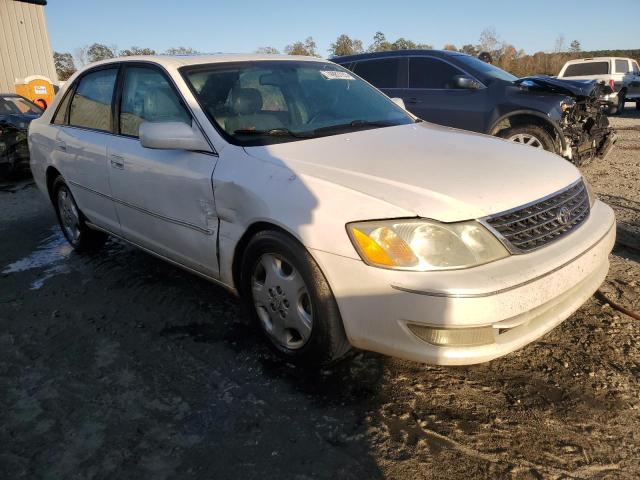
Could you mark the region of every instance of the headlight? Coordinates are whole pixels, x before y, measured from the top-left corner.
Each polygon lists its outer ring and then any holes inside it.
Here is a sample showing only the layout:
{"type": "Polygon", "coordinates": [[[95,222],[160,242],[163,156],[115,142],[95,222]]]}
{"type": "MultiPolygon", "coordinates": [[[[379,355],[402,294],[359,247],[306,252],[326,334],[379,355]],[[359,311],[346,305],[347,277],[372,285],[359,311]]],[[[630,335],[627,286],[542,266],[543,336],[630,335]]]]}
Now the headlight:
{"type": "Polygon", "coordinates": [[[590,205],[590,208],[593,208],[594,204],[597,199],[597,196],[591,186],[584,177],[582,179],[584,184],[587,191],[588,196],[590,205]]]}
{"type": "Polygon", "coordinates": [[[399,219],[389,220],[351,223],[347,225],[347,231],[357,251],[365,263],[378,267],[403,270],[428,271],[466,268],[483,264],[503,258],[510,254],[494,235],[476,221],[447,224],[425,219],[399,219]]]}

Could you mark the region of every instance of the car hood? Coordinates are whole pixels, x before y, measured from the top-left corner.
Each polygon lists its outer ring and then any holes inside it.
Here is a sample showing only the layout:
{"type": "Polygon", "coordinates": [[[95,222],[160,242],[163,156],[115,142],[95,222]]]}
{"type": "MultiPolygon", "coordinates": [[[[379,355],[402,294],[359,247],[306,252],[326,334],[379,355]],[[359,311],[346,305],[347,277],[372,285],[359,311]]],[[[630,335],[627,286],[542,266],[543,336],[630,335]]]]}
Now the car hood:
{"type": "Polygon", "coordinates": [[[514,82],[516,85],[539,90],[544,90],[565,95],[576,97],[589,97],[597,94],[598,84],[595,80],[566,80],[543,76],[522,77],[514,82]]]}
{"type": "Polygon", "coordinates": [[[10,114],[6,115],[0,115],[0,123],[4,123],[12,125],[18,128],[22,128],[26,129],[31,121],[39,117],[39,115],[25,114],[10,114]]]}
{"type": "Polygon", "coordinates": [[[579,178],[580,174],[570,163],[551,153],[488,136],[425,123],[420,123],[361,131],[321,138],[256,147],[244,148],[248,154],[268,162],[286,166],[301,177],[310,176],[331,182],[385,201],[403,209],[407,214],[449,222],[479,218],[520,206],[562,189],[579,178]]]}

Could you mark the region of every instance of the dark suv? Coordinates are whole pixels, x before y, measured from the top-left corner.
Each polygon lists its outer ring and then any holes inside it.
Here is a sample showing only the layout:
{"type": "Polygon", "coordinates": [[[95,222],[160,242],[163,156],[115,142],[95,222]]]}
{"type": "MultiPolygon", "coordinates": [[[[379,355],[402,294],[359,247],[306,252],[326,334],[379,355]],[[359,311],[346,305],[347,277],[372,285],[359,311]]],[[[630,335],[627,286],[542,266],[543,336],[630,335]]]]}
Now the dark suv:
{"type": "Polygon", "coordinates": [[[616,139],[603,110],[602,87],[595,82],[566,81],[543,76],[518,78],[503,70],[469,55],[448,51],[424,50],[405,50],[336,57],[333,61],[346,67],[390,96],[403,99],[407,109],[420,118],[435,123],[497,136],[557,153],[578,164],[594,157],[604,157],[616,139]]]}

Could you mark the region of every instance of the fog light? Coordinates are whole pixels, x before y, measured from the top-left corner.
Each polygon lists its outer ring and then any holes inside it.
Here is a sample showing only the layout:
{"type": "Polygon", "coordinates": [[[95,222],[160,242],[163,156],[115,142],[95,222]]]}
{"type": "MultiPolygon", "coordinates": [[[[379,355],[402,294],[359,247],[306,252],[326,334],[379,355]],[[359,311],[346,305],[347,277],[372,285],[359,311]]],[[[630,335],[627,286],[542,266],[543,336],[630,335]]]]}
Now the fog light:
{"type": "Polygon", "coordinates": [[[441,346],[479,346],[494,343],[495,339],[495,333],[493,327],[489,326],[472,328],[442,329],[430,327],[422,325],[408,324],[408,328],[417,336],[423,340],[434,345],[441,346]]]}

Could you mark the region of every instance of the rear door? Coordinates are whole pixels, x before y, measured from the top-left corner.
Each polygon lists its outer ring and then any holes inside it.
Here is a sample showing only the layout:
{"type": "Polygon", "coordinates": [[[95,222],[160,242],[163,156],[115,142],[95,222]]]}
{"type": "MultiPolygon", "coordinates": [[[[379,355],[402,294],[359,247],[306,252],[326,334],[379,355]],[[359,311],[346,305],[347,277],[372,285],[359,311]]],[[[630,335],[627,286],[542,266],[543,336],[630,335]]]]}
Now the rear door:
{"type": "Polygon", "coordinates": [[[57,130],[54,149],[51,154],[53,163],[60,171],[72,192],[79,207],[91,222],[112,232],[119,233],[120,228],[115,208],[112,200],[107,163],[106,147],[112,135],[113,118],[112,113],[112,102],[118,70],[117,64],[90,70],[77,80],[71,91],[66,95],[54,118],[53,125],[57,130]]]}
{"type": "Polygon", "coordinates": [[[181,122],[192,125],[192,116],[167,74],[160,67],[145,63],[127,63],[121,73],[116,110],[117,114],[116,135],[111,138],[107,149],[109,175],[123,236],[132,242],[208,276],[218,277],[217,247],[216,243],[218,226],[211,180],[218,156],[212,154],[182,150],[149,149],[141,146],[138,136],[139,127],[142,122],[181,122]]]}
{"type": "Polygon", "coordinates": [[[352,68],[356,74],[382,91],[388,96],[392,98],[404,98],[406,93],[407,81],[407,58],[388,57],[384,58],[365,60],[356,62],[352,68]]]}
{"type": "Polygon", "coordinates": [[[488,108],[488,89],[483,87],[479,89],[462,88],[457,85],[455,78],[461,76],[472,77],[455,66],[445,61],[434,57],[417,56],[409,58],[408,88],[403,98],[408,109],[421,118],[439,124],[480,132],[484,132],[484,121],[488,108]]]}
{"type": "Polygon", "coordinates": [[[627,94],[627,98],[632,99],[640,99],[640,69],[637,62],[634,60],[630,60],[631,68],[626,77],[625,78],[625,82],[627,85],[628,90],[627,94]]]}

